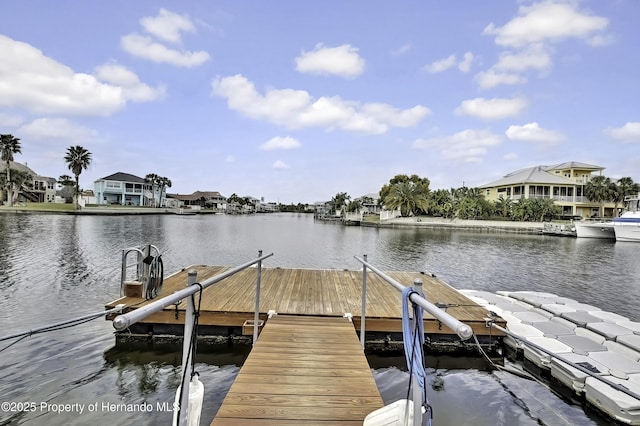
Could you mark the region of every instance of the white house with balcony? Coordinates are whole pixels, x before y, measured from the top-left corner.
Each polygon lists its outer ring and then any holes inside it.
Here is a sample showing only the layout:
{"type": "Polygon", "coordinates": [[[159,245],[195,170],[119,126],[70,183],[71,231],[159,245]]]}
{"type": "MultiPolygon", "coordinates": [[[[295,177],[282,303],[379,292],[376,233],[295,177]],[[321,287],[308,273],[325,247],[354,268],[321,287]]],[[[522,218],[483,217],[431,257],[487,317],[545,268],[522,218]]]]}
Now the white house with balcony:
{"type": "MultiPolygon", "coordinates": [[[[509,199],[516,201],[523,198],[530,198],[551,199],[562,208],[563,215],[578,215],[584,217],[597,216],[600,205],[587,199],[584,195],[584,187],[594,176],[601,175],[605,167],[577,162],[567,162],[552,166],[538,166],[526,168],[509,173],[501,179],[479,186],[485,198],[490,201],[496,201],[500,198],[509,199]]],[[[605,216],[613,216],[615,205],[611,203],[605,203],[605,216]]]]}
{"type": "Polygon", "coordinates": [[[119,172],[109,176],[99,179],[94,182],[94,191],[97,204],[102,205],[148,206],[152,205],[154,198],[157,205],[163,206],[165,203],[166,192],[160,193],[160,188],[155,187],[155,196],[152,192],[152,185],[143,178],[127,173],[119,172]]]}

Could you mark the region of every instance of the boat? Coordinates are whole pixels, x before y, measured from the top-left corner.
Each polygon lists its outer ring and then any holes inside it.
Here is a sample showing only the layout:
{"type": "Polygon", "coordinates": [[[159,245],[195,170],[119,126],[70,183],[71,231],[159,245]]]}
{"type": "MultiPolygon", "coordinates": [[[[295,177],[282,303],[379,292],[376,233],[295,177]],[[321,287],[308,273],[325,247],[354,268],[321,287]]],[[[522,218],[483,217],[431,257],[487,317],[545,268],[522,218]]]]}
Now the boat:
{"type": "Polygon", "coordinates": [[[613,219],[614,228],[616,241],[635,242],[640,242],[640,194],[625,198],[625,212],[620,217],[613,219]]]}
{"type": "Polygon", "coordinates": [[[590,221],[578,221],[574,223],[575,227],[576,237],[581,238],[588,238],[607,239],[614,240],[616,239],[613,221],[600,222],[590,221]]]}

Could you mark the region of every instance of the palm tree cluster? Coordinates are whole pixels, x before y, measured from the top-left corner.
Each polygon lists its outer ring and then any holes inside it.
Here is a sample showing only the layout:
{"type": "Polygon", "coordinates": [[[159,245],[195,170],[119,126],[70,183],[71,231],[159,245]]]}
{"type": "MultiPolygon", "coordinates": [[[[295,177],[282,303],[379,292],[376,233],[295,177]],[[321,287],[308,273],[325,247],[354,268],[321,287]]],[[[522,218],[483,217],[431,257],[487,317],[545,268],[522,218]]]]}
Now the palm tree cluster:
{"type": "Polygon", "coordinates": [[[161,199],[164,192],[166,188],[169,188],[173,185],[170,179],[166,177],[160,176],[154,173],[150,173],[145,176],[145,181],[151,185],[152,201],[152,207],[160,207],[161,199]],[[160,199],[156,201],[155,194],[156,196],[156,188],[158,189],[159,197],[160,199]]]}
{"type": "Polygon", "coordinates": [[[389,210],[400,210],[402,216],[411,216],[428,212],[430,203],[429,198],[429,188],[430,182],[428,178],[421,178],[416,175],[409,176],[402,174],[394,177],[380,189],[380,199],[389,210]]]}
{"type": "Polygon", "coordinates": [[[628,177],[623,177],[615,181],[607,177],[601,175],[593,177],[585,186],[584,195],[591,201],[599,204],[599,216],[604,217],[604,204],[607,202],[614,202],[616,213],[618,210],[618,205],[624,202],[625,198],[629,196],[636,195],[640,192],[640,185],[634,182],[632,178],[628,177]]]}
{"type": "Polygon", "coordinates": [[[409,216],[426,215],[449,218],[470,219],[500,219],[524,221],[540,221],[560,214],[560,208],[550,199],[522,199],[517,202],[507,199],[501,198],[495,202],[487,201],[478,188],[464,187],[429,191],[429,179],[416,176],[397,175],[380,189],[380,200],[385,207],[392,210],[399,209],[402,216],[409,216]]]}
{"type": "Polygon", "coordinates": [[[340,192],[335,195],[330,202],[331,208],[331,214],[337,214],[337,212],[347,208],[348,203],[350,202],[351,198],[346,192],[340,192]]]}

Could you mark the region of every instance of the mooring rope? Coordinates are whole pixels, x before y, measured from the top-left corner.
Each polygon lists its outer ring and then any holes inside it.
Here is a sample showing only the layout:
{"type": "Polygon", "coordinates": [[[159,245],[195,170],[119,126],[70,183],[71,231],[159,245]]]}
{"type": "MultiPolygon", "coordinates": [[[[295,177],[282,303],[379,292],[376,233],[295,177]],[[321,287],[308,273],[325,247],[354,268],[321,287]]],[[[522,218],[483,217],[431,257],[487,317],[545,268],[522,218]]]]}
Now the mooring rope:
{"type": "Polygon", "coordinates": [[[420,294],[410,287],[405,287],[402,292],[402,310],[403,314],[402,321],[404,352],[410,376],[409,385],[409,389],[415,376],[417,383],[421,390],[422,398],[421,404],[426,411],[423,417],[425,425],[431,426],[432,409],[428,401],[426,387],[426,375],[424,367],[424,345],[425,341],[424,334],[423,308],[412,302],[413,312],[413,326],[411,323],[409,313],[409,302],[412,294],[420,294]]]}
{"type": "Polygon", "coordinates": [[[29,330],[2,337],[0,337],[0,341],[10,340],[16,338],[18,339],[0,350],[2,352],[12,346],[21,341],[27,337],[37,334],[60,330],[76,326],[104,316],[111,313],[121,312],[125,305],[119,305],[111,309],[90,314],[76,318],[29,330]]]}

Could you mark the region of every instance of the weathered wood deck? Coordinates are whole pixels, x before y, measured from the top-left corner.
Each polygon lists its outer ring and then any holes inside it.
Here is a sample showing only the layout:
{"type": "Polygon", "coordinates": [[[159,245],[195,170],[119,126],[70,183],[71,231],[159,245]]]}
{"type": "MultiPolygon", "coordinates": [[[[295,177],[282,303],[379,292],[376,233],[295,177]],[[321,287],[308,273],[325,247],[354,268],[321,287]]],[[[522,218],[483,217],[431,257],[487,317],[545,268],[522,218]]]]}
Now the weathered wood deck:
{"type": "MultiPolygon", "coordinates": [[[[261,281],[260,319],[266,320],[267,312],[273,310],[282,315],[342,317],[346,313],[351,313],[357,330],[360,326],[361,306],[362,271],[267,268],[263,267],[261,281]]],[[[248,268],[206,289],[203,293],[199,323],[200,327],[214,326],[221,327],[241,327],[246,320],[253,320],[255,305],[257,268],[248,268]]],[[[390,277],[405,285],[411,285],[416,277],[423,281],[423,290],[428,301],[445,305],[448,313],[470,326],[478,336],[489,335],[491,330],[485,326],[486,310],[438,278],[418,273],[400,272],[387,272],[390,277]]],[[[401,332],[401,295],[397,290],[369,271],[367,278],[366,332],[401,332]]],[[[161,329],[171,329],[170,325],[181,326],[184,322],[184,302],[176,308],[171,306],[146,318],[139,325],[144,333],[162,334],[161,329]]],[[[188,270],[193,269],[198,272],[198,282],[225,272],[226,266],[192,266],[165,278],[160,298],[186,287],[188,270]]],[[[425,333],[436,335],[452,335],[451,331],[439,323],[436,319],[425,313],[425,333]]],[[[125,312],[143,306],[149,302],[139,297],[123,297],[107,304],[108,309],[120,303],[126,304],[125,312]]]]}
{"type": "Polygon", "coordinates": [[[284,316],[278,315],[269,320],[225,398],[211,426],[264,425],[361,425],[367,414],[383,406],[383,402],[368,364],[358,340],[353,324],[344,318],[284,316]]]}

